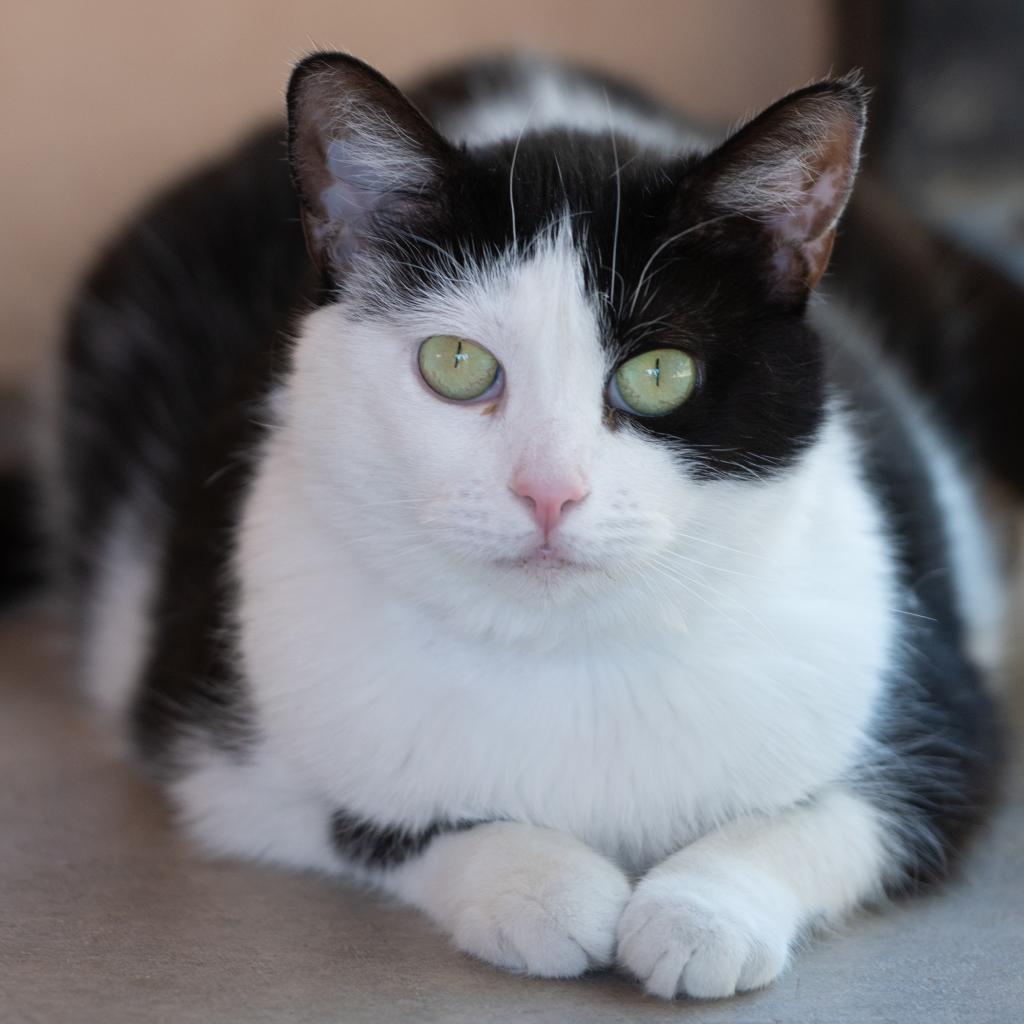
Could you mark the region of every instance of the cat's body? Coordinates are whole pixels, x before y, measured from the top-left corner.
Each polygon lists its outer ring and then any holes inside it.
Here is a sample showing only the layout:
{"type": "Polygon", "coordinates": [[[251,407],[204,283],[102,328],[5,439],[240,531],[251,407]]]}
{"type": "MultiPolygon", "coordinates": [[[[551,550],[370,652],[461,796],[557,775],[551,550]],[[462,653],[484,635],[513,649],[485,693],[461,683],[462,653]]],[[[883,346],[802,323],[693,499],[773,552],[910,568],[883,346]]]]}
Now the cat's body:
{"type": "MultiPolygon", "coordinates": [[[[807,188],[831,217],[815,235],[794,191],[768,219],[752,212],[764,189],[794,186],[699,157],[708,148],[667,111],[588,77],[535,65],[491,65],[438,78],[414,98],[458,150],[446,150],[371,71],[331,59],[308,63],[292,91],[292,154],[309,240],[330,287],[317,291],[276,135],[262,137],[155,208],[94,273],[76,312],[62,378],[57,513],[83,615],[84,675],[97,700],[124,720],[145,760],[162,775],[191,832],[210,850],[364,877],[424,909],[472,953],[513,968],[568,975],[617,957],[657,994],[723,995],[772,980],[802,928],[916,880],[936,877],[986,802],[996,762],[992,714],[971,655],[998,625],[998,587],[969,485],[894,375],[833,310],[802,316],[849,186],[837,157],[807,188]],[[605,406],[608,375],[625,355],[672,344],[698,355],[700,386],[668,430],[605,406]],[[416,372],[416,345],[439,332],[476,340],[501,360],[504,388],[492,402],[463,406],[432,396],[416,372]],[[313,137],[325,118],[340,123],[321,150],[313,137]],[[316,105],[327,86],[357,99],[316,105]],[[729,202],[743,212],[739,226],[721,227],[729,202]]],[[[849,116],[837,134],[858,141],[855,83],[811,95],[814,125],[849,116]]]]}

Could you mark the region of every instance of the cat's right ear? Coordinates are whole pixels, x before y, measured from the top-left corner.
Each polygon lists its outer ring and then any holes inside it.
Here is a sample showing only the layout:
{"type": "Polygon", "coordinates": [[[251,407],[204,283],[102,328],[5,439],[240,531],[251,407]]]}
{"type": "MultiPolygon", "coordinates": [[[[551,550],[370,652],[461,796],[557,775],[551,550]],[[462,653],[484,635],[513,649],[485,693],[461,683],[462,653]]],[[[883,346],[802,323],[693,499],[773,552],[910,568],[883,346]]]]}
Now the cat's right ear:
{"type": "Polygon", "coordinates": [[[393,84],[372,68],[351,56],[337,53],[316,53],[302,60],[292,72],[287,96],[289,155],[292,175],[299,196],[308,249],[320,270],[342,269],[369,236],[400,225],[438,200],[440,183],[456,164],[457,153],[393,84]]]}
{"type": "Polygon", "coordinates": [[[702,160],[687,201],[701,195],[712,212],[737,216],[758,227],[769,251],[763,272],[777,294],[801,302],[825,272],[840,217],[851,193],[859,161],[868,94],[857,72],[842,78],[823,81],[790,94],[753,119],[702,160]]]}

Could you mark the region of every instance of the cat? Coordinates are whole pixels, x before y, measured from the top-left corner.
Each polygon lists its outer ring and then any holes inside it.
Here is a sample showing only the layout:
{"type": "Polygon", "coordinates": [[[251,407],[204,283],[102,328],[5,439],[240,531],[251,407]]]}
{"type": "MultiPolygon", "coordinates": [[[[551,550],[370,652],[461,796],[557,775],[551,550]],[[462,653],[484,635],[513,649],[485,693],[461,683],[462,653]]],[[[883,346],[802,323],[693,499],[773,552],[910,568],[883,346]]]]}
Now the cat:
{"type": "Polygon", "coordinates": [[[207,851],[355,878],[422,910],[465,952],[508,970],[561,978],[617,964],[656,996],[724,997],[773,982],[808,928],[943,878],[991,799],[1000,764],[997,713],[983,683],[996,665],[1003,582],[973,481],[913,390],[841,308],[816,294],[857,169],[868,96],[857,74],[818,82],[780,100],[721,141],[633,88],[587,71],[535,59],[485,59],[432,76],[407,94],[351,55],[317,52],[296,65],[288,90],[287,162],[280,128],[268,129],[157,200],[105,252],[77,298],[57,371],[49,455],[50,513],[77,619],[84,684],[166,788],[188,833],[207,851]]]}

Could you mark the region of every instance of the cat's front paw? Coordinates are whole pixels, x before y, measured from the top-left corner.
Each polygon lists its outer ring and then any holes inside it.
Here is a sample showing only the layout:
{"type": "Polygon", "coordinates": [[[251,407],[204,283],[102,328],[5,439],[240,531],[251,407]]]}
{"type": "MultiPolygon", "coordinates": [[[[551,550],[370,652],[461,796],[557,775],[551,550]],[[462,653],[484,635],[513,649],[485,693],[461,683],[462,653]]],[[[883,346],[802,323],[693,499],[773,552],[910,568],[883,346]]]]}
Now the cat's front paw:
{"type": "Polygon", "coordinates": [[[608,966],[614,960],[617,923],[632,891],[626,877],[615,865],[575,840],[546,830],[535,837],[531,850],[518,851],[521,856],[514,858],[496,857],[485,877],[467,878],[471,892],[465,893],[450,925],[454,941],[461,950],[506,969],[546,977],[574,977],[592,968],[608,966]]]}
{"type": "Polygon", "coordinates": [[[697,871],[652,876],[641,882],[618,923],[618,961],[643,982],[646,992],[669,1000],[681,994],[699,998],[721,998],[770,984],[784,969],[796,931],[796,918],[790,896],[772,880],[747,876],[730,879],[727,875],[697,871]]]}

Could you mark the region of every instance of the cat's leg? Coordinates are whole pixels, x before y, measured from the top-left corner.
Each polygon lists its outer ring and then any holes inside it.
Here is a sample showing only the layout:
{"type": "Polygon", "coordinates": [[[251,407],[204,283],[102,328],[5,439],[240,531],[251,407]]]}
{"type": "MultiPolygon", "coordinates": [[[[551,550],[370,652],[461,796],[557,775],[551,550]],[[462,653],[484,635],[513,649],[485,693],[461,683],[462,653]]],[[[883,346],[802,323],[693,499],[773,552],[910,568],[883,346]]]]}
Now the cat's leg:
{"type": "Polygon", "coordinates": [[[878,894],[893,859],[890,836],[878,810],[854,792],[837,787],[781,814],[734,822],[707,835],[662,862],[640,881],[618,925],[618,960],[654,994],[668,999],[680,994],[706,998],[722,997],[768,984],[784,969],[797,936],[813,922],[833,920],[866,899],[878,894]]]}
{"type": "Polygon", "coordinates": [[[211,748],[194,748],[187,757],[187,764],[168,788],[179,820],[192,841],[210,855],[274,863],[289,868],[337,873],[343,868],[330,837],[331,804],[301,781],[282,761],[259,749],[244,757],[211,748]]]}
{"type": "Polygon", "coordinates": [[[433,828],[418,832],[395,829],[343,815],[298,781],[283,762],[259,752],[243,760],[220,751],[193,752],[191,765],[171,787],[171,794],[191,838],[211,853],[347,875],[372,883],[423,911],[453,937],[458,948],[504,968],[545,976],[568,977],[613,962],[617,924],[632,888],[621,870],[582,842],[556,830],[509,822],[485,823],[433,834],[433,828]]]}
{"type": "Polygon", "coordinates": [[[512,822],[493,822],[439,835],[418,855],[383,874],[382,886],[424,912],[451,936],[459,949],[506,969],[551,977],[575,977],[590,968],[608,965],[614,958],[617,923],[631,893],[629,881],[618,867],[577,839],[560,831],[512,822]]]}

